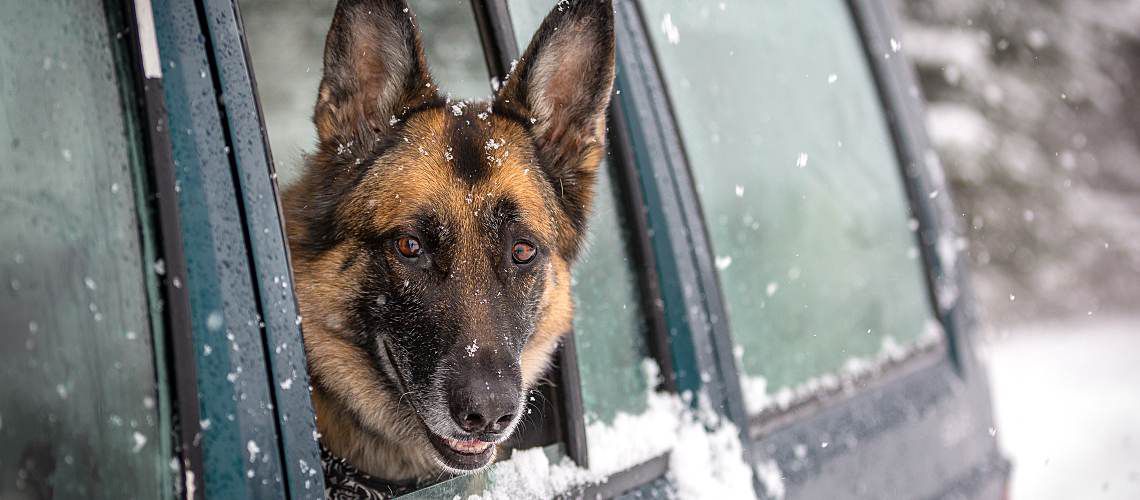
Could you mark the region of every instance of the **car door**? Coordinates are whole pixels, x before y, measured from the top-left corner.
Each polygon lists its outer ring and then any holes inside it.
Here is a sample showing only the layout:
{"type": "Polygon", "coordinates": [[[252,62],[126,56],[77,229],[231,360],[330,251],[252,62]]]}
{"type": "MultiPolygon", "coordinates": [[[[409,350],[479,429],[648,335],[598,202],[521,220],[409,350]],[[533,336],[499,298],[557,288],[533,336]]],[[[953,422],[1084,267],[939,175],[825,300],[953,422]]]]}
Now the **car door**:
{"type": "MultiPolygon", "coordinates": [[[[575,331],[559,352],[551,383],[532,395],[532,420],[511,444],[512,455],[483,474],[450,479],[410,494],[408,498],[467,497],[765,496],[774,498],[999,496],[1008,465],[995,446],[985,377],[970,348],[969,297],[937,160],[926,148],[914,87],[884,6],[873,2],[812,1],[789,3],[617,2],[618,78],[610,121],[610,151],[602,169],[587,253],[574,270],[575,331]]],[[[11,383],[0,405],[2,492],[39,498],[60,494],[98,497],[321,498],[323,486],[298,317],[277,200],[278,169],[286,180],[299,166],[321,46],[332,2],[307,4],[225,0],[108,2],[98,5],[54,1],[7,7],[3,81],[5,203],[3,272],[5,369],[11,383]]],[[[553,2],[414,2],[438,76],[467,98],[491,92],[553,2]]]]}
{"type": "Polygon", "coordinates": [[[937,160],[927,147],[920,118],[920,100],[885,6],[876,3],[821,0],[805,2],[640,2],[624,4],[629,36],[642,44],[622,59],[626,77],[621,102],[647,136],[634,137],[633,146],[660,175],[642,176],[644,189],[663,200],[657,216],[689,227],[671,247],[678,253],[691,246],[693,283],[704,297],[711,349],[726,389],[726,412],[745,429],[761,492],[770,497],[829,498],[838,494],[852,498],[999,497],[1009,466],[996,447],[985,377],[972,353],[969,295],[956,254],[955,224],[937,160]]]}

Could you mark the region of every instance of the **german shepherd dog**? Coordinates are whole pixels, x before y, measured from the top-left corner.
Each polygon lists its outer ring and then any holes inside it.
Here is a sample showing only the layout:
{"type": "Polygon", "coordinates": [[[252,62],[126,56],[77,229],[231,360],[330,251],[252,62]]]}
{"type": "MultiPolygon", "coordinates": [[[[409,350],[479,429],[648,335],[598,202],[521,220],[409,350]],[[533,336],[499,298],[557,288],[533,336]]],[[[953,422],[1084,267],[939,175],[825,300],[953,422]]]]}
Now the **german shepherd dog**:
{"type": "Polygon", "coordinates": [[[613,6],[609,0],[561,1],[546,18],[506,80],[490,100],[470,103],[449,101],[431,79],[413,14],[403,0],[342,0],[337,7],[326,41],[323,71],[314,117],[319,144],[307,160],[302,178],[284,192],[284,206],[318,426],[323,446],[361,471],[382,480],[412,481],[479,470],[493,461],[498,445],[510,436],[523,416],[525,396],[545,371],[560,340],[571,328],[570,265],[581,250],[598,167],[604,153],[605,117],[614,78],[613,6]]]}

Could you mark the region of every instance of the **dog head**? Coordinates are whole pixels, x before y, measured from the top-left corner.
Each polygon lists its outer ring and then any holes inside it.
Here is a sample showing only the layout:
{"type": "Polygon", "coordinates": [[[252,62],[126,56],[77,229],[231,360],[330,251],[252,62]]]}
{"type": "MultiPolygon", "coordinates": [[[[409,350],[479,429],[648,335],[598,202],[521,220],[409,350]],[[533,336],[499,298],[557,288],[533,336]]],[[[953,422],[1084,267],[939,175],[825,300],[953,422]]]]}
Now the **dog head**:
{"type": "Polygon", "coordinates": [[[285,192],[285,211],[319,426],[325,445],[363,470],[392,480],[477,470],[493,461],[496,445],[510,436],[523,414],[524,396],[546,368],[559,339],[571,327],[570,266],[581,246],[605,136],[604,118],[614,77],[613,7],[608,0],[562,1],[547,17],[504,84],[489,102],[460,102],[447,99],[430,77],[413,14],[402,0],[358,0],[339,3],[326,41],[324,71],[314,116],[319,142],[300,181],[285,192]]]}

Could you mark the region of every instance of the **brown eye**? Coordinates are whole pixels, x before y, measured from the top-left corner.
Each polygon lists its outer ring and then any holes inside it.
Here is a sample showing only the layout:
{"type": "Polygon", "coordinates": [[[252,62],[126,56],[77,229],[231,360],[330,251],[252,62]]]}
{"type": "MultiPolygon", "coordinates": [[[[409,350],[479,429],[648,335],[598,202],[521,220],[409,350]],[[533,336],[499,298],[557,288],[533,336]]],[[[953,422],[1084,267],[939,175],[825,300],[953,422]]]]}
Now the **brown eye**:
{"type": "Polygon", "coordinates": [[[419,256],[422,252],[422,248],[420,243],[416,238],[408,236],[403,236],[398,238],[395,243],[397,251],[405,258],[413,259],[419,256]]]}
{"type": "Polygon", "coordinates": [[[512,248],[512,257],[514,262],[518,264],[525,264],[530,262],[535,256],[537,252],[535,247],[531,244],[525,241],[517,241],[512,248]]]}

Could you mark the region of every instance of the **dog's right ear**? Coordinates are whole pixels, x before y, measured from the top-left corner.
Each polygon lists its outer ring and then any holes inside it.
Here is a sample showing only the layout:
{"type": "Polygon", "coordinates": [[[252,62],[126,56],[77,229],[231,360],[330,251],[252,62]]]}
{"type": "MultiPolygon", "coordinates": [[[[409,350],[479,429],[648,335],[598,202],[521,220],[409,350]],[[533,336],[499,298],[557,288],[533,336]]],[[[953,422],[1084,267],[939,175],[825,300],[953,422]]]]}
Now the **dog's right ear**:
{"type": "Polygon", "coordinates": [[[338,4],[326,39],[323,74],[314,115],[314,120],[321,144],[335,146],[382,136],[406,111],[438,96],[438,91],[430,76],[413,14],[404,0],[341,0],[338,4]]]}

